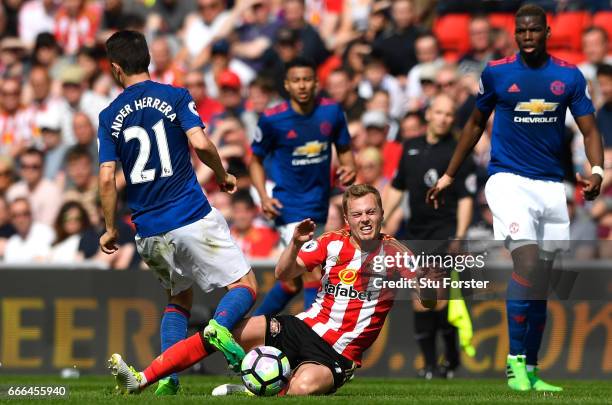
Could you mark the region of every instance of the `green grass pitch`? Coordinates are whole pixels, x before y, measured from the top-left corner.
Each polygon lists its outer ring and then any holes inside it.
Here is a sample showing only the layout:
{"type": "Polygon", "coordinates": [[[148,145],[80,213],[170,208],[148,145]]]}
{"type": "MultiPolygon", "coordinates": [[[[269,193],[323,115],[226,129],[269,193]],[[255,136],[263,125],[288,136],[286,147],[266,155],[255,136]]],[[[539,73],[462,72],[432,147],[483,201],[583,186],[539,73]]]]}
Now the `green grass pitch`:
{"type": "Polygon", "coordinates": [[[561,384],[565,389],[563,393],[549,394],[533,392],[521,393],[510,392],[506,387],[504,379],[457,379],[449,381],[441,380],[425,381],[413,379],[388,379],[357,377],[343,387],[333,396],[298,398],[284,397],[280,398],[226,397],[213,397],[209,394],[215,386],[228,382],[236,383],[240,380],[236,377],[197,376],[189,375],[181,377],[182,389],[177,397],[156,398],[151,387],[140,395],[130,396],[122,396],[114,393],[114,381],[111,377],[97,376],[88,376],[73,380],[65,380],[58,377],[40,376],[10,376],[2,375],[0,379],[2,390],[1,404],[34,403],[55,404],[159,404],[163,403],[176,404],[187,404],[266,403],[271,400],[280,403],[344,404],[363,405],[375,403],[388,404],[408,403],[425,404],[516,404],[520,403],[539,404],[569,404],[612,403],[612,384],[608,381],[565,380],[552,382],[561,384]],[[61,386],[68,386],[69,393],[67,398],[48,398],[36,401],[6,397],[6,391],[9,386],[61,386]]]}

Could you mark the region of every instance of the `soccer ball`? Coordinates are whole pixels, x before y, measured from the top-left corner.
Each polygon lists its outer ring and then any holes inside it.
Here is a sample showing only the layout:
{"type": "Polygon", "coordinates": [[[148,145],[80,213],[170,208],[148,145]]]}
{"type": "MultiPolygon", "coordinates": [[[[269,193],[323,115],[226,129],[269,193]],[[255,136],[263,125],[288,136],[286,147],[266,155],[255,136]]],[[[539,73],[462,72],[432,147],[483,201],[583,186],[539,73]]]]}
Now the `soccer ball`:
{"type": "Polygon", "coordinates": [[[263,396],[272,396],[278,394],[288,383],[291,370],[287,356],[275,347],[267,346],[259,346],[248,352],[241,363],[241,373],[243,382],[247,389],[256,395],[263,396]]]}

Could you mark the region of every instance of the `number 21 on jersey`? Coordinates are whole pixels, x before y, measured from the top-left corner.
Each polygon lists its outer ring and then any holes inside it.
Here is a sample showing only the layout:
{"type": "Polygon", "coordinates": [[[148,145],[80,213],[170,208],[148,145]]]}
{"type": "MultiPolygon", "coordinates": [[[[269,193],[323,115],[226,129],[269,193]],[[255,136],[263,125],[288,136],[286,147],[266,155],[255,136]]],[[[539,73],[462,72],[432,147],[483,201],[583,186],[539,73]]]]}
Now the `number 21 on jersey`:
{"type": "MultiPolygon", "coordinates": [[[[143,183],[153,181],[155,177],[155,169],[144,169],[150,157],[151,148],[151,144],[147,130],[139,126],[132,126],[123,131],[126,143],[131,141],[136,138],[140,144],[139,153],[130,174],[130,180],[132,184],[143,183]]],[[[152,128],[154,133],[161,163],[161,177],[167,177],[172,176],[173,170],[171,162],[163,119],[160,119],[152,128]]]]}

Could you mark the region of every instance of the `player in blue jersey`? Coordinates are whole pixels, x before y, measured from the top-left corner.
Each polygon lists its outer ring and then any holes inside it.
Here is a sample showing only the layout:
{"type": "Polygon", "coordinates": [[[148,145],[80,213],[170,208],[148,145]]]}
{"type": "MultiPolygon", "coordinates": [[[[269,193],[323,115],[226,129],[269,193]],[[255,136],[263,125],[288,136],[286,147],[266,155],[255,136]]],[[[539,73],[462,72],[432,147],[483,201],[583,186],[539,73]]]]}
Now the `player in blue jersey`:
{"type": "Polygon", "coordinates": [[[583,136],[586,153],[591,166],[591,173],[586,179],[577,174],[577,180],[582,186],[585,199],[592,200],[599,194],[603,176],[603,157],[601,137],[596,128],[593,108],[585,79],[576,67],[549,55],[545,44],[550,34],[545,12],[536,5],[526,5],[517,10],[515,37],[519,50],[518,54],[501,60],[490,62],[482,73],[476,107],[467,123],[445,174],[427,194],[427,199],[437,207],[439,194],[451,184],[461,164],[480,138],[491,113],[495,110],[491,144],[490,176],[485,189],[487,201],[493,213],[495,238],[504,241],[511,252],[514,270],[508,284],[507,299],[507,312],[510,347],[506,368],[509,387],[515,390],[560,391],[563,389],[545,382],[537,376],[537,358],[545,325],[547,308],[546,299],[555,252],[566,249],[569,241],[569,220],[562,180],[564,175],[562,162],[566,108],[570,109],[583,136]]]}
{"type": "MultiPolygon", "coordinates": [[[[221,189],[231,193],[236,187],[235,177],[226,172],[215,147],[205,134],[204,127],[187,90],[150,81],[148,70],[150,58],[144,35],[133,31],[121,31],[112,35],[106,43],[108,56],[114,78],[125,90],[100,114],[98,138],[100,166],[99,187],[106,228],[100,240],[102,251],[110,254],[118,249],[115,216],[117,196],[115,181],[116,162],[120,161],[127,183],[127,199],[137,231],[136,244],[139,253],[167,290],[169,301],[160,325],[162,351],[186,338],[189,313],[192,303],[192,284],[197,284],[205,293],[221,286],[229,290],[220,301],[214,316],[202,334],[207,346],[223,352],[231,366],[237,369],[244,353],[229,332],[253,305],[256,288],[255,277],[239,248],[231,238],[227,224],[219,212],[208,203],[197,180],[191,164],[189,144],[193,146],[199,159],[213,170],[221,189]]],[[[178,379],[175,375],[159,384],[157,394],[175,394],[178,389],[178,379]]],[[[111,369],[116,371],[122,360],[114,355],[110,360],[111,369]]]]}
{"type": "MultiPolygon", "coordinates": [[[[284,83],[290,99],[271,109],[264,112],[259,121],[257,134],[252,144],[253,156],[250,165],[251,178],[260,198],[264,215],[270,219],[274,219],[281,236],[281,241],[285,246],[289,245],[295,226],[308,217],[318,224],[317,229],[322,230],[327,220],[331,187],[331,171],[332,151],[335,145],[340,166],[335,174],[340,184],[347,186],[353,183],[355,176],[355,165],[350,145],[350,139],[344,113],[339,104],[328,99],[316,97],[317,83],[315,66],[310,60],[297,58],[287,64],[284,83]],[[265,186],[266,178],[270,178],[275,185],[270,197],[265,186]]],[[[291,282],[277,282],[267,294],[261,306],[255,310],[255,315],[276,314],[298,293],[302,284],[304,288],[304,306],[307,310],[315,300],[320,284],[318,275],[310,274],[303,279],[303,285],[298,279],[291,282]]]]}

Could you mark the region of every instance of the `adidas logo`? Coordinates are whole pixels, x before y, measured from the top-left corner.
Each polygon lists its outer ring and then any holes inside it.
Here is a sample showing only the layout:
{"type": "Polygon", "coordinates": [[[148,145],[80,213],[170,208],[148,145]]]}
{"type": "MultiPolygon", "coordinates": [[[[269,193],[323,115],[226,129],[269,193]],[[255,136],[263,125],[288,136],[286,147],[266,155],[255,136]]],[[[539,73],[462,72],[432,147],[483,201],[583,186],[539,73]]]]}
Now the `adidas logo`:
{"type": "Polygon", "coordinates": [[[507,91],[510,93],[517,93],[521,91],[517,84],[515,83],[509,87],[507,91]]]}

